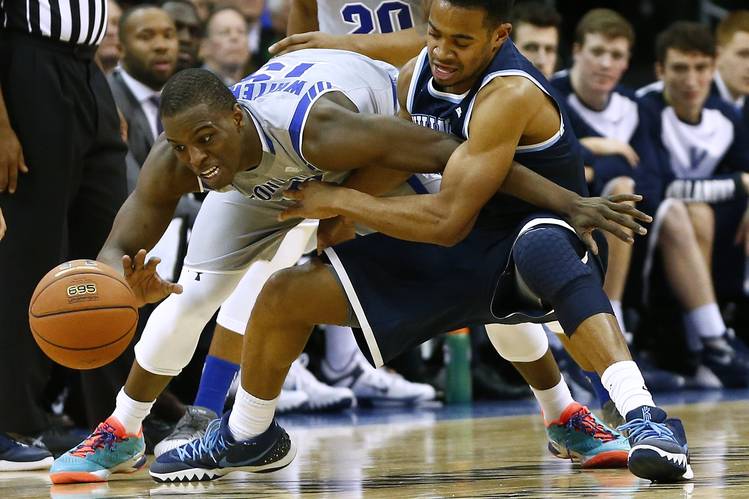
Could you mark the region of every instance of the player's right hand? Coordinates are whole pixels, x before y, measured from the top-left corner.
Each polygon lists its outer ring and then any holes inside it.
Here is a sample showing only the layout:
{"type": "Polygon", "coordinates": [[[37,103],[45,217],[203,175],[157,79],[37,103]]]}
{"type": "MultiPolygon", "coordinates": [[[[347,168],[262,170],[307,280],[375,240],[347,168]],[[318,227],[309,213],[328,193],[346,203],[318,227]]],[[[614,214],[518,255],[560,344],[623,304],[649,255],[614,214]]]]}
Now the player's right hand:
{"type": "Polygon", "coordinates": [[[21,145],[13,129],[9,126],[0,126],[0,192],[6,191],[12,194],[16,191],[19,171],[26,174],[29,171],[24,159],[21,145]]]}
{"type": "Polygon", "coordinates": [[[150,258],[148,262],[145,261],[147,253],[145,249],[140,249],[132,259],[129,255],[122,256],[122,263],[125,277],[133,292],[138,302],[139,307],[149,303],[155,303],[174,293],[178,294],[182,293],[182,285],[167,281],[161,278],[156,271],[157,266],[161,260],[157,257],[150,258]]]}
{"type": "Polygon", "coordinates": [[[276,56],[304,49],[311,49],[315,48],[328,49],[345,49],[340,42],[340,37],[318,31],[303,33],[290,35],[270,46],[268,50],[273,56],[276,56]]]}

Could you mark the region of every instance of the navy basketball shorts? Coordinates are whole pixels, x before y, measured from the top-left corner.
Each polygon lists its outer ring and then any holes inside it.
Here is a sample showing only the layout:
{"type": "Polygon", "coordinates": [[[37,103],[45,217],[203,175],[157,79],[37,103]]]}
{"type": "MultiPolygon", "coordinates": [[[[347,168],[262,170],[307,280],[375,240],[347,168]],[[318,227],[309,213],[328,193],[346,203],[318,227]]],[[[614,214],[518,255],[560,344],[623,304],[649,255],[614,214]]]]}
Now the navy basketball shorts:
{"type": "Polygon", "coordinates": [[[381,366],[403,351],[439,334],[472,324],[536,322],[547,322],[556,319],[551,309],[539,303],[531,304],[521,311],[512,259],[512,248],[522,228],[530,223],[560,225],[573,230],[557,216],[538,213],[511,228],[476,227],[463,241],[452,247],[405,241],[375,233],[326,249],[326,255],[348,298],[359,327],[354,329],[361,350],[373,365],[381,366]]]}

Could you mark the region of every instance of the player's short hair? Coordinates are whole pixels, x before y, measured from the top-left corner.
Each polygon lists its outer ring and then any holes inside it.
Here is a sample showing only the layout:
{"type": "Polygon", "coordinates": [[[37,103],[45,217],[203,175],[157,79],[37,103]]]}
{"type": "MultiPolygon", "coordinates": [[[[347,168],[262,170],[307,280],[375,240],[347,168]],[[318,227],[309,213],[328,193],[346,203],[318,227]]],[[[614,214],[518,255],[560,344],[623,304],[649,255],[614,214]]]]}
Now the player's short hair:
{"type": "Polygon", "coordinates": [[[552,27],[559,31],[561,27],[562,18],[559,12],[552,7],[543,3],[532,1],[534,2],[523,2],[516,5],[513,10],[512,21],[515,26],[523,23],[542,28],[548,28],[552,27]]]}
{"type": "Polygon", "coordinates": [[[669,49],[673,49],[687,53],[698,53],[711,57],[715,57],[716,53],[716,46],[714,37],[708,28],[697,22],[677,21],[659,34],[656,39],[656,61],[662,64],[665,62],[667,53],[669,49]]]}
{"type": "Polygon", "coordinates": [[[504,22],[510,21],[514,4],[514,0],[446,0],[452,5],[463,8],[472,9],[483,9],[487,14],[487,22],[491,27],[495,27],[504,22]]]}
{"type": "Polygon", "coordinates": [[[716,41],[719,46],[723,46],[731,42],[736,32],[745,32],[749,33],[749,10],[737,10],[732,12],[731,12],[719,23],[716,30],[716,41]]]}
{"type": "Polygon", "coordinates": [[[631,23],[618,13],[610,9],[600,8],[596,8],[591,10],[584,15],[578,23],[575,30],[575,44],[583,45],[587,34],[599,34],[611,39],[623,37],[629,42],[630,49],[634,44],[635,40],[635,33],[631,23]]]}
{"type": "Polygon", "coordinates": [[[174,116],[188,109],[201,104],[207,105],[209,109],[220,111],[231,111],[236,103],[236,99],[231,91],[220,78],[208,70],[195,68],[181,70],[170,78],[162,90],[160,104],[160,114],[162,118],[174,116]]]}

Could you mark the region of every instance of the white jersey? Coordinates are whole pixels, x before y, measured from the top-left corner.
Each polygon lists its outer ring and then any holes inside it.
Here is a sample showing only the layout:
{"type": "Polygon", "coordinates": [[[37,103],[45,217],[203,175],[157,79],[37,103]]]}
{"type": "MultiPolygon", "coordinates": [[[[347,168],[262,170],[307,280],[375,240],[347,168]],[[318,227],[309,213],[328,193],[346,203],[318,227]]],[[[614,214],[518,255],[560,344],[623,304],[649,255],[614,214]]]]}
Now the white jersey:
{"type": "Polygon", "coordinates": [[[274,58],[259,70],[233,86],[232,90],[238,101],[251,115],[259,134],[263,149],[262,159],[258,167],[236,174],[229,190],[233,189],[252,199],[264,201],[281,201],[283,191],[297,183],[312,179],[320,179],[338,183],[346,177],[347,172],[325,172],[308,161],[303,154],[304,129],[309,111],[318,98],[328,92],[338,91],[346,95],[362,113],[394,115],[397,110],[396,80],[397,70],[391,65],[348,51],[316,49],[295,52],[274,58]]]}
{"type": "Polygon", "coordinates": [[[338,35],[349,34],[387,33],[411,28],[425,23],[425,14],[423,10],[422,0],[361,0],[357,1],[337,0],[322,0],[317,2],[319,31],[338,35]]]}

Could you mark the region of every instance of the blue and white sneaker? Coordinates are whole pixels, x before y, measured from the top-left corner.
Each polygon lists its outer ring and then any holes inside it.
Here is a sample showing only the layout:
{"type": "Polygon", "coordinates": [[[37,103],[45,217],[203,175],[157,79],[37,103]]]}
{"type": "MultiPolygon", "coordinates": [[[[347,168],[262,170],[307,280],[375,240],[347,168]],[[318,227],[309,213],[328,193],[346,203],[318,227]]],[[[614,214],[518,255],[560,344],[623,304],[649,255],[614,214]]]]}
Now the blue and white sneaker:
{"type": "Polygon", "coordinates": [[[231,411],[227,411],[221,419],[212,420],[202,437],[159,456],[151,465],[150,474],[157,482],[184,482],[213,480],[234,471],[243,471],[259,473],[271,472],[284,468],[292,462],[296,454],[296,448],[289,436],[274,420],[265,432],[248,440],[236,441],[229,430],[228,421],[231,411]]]}
{"type": "Polygon", "coordinates": [[[5,433],[0,432],[0,471],[22,471],[47,469],[53,464],[53,458],[51,453],[46,448],[42,448],[25,444],[5,433]]]}
{"type": "Polygon", "coordinates": [[[693,476],[686,437],[681,421],[674,418],[667,418],[665,411],[656,407],[642,406],[628,412],[626,416],[626,423],[618,429],[628,435],[631,448],[628,459],[628,468],[636,476],[653,481],[662,482],[672,482],[692,479],[693,476]]]}

